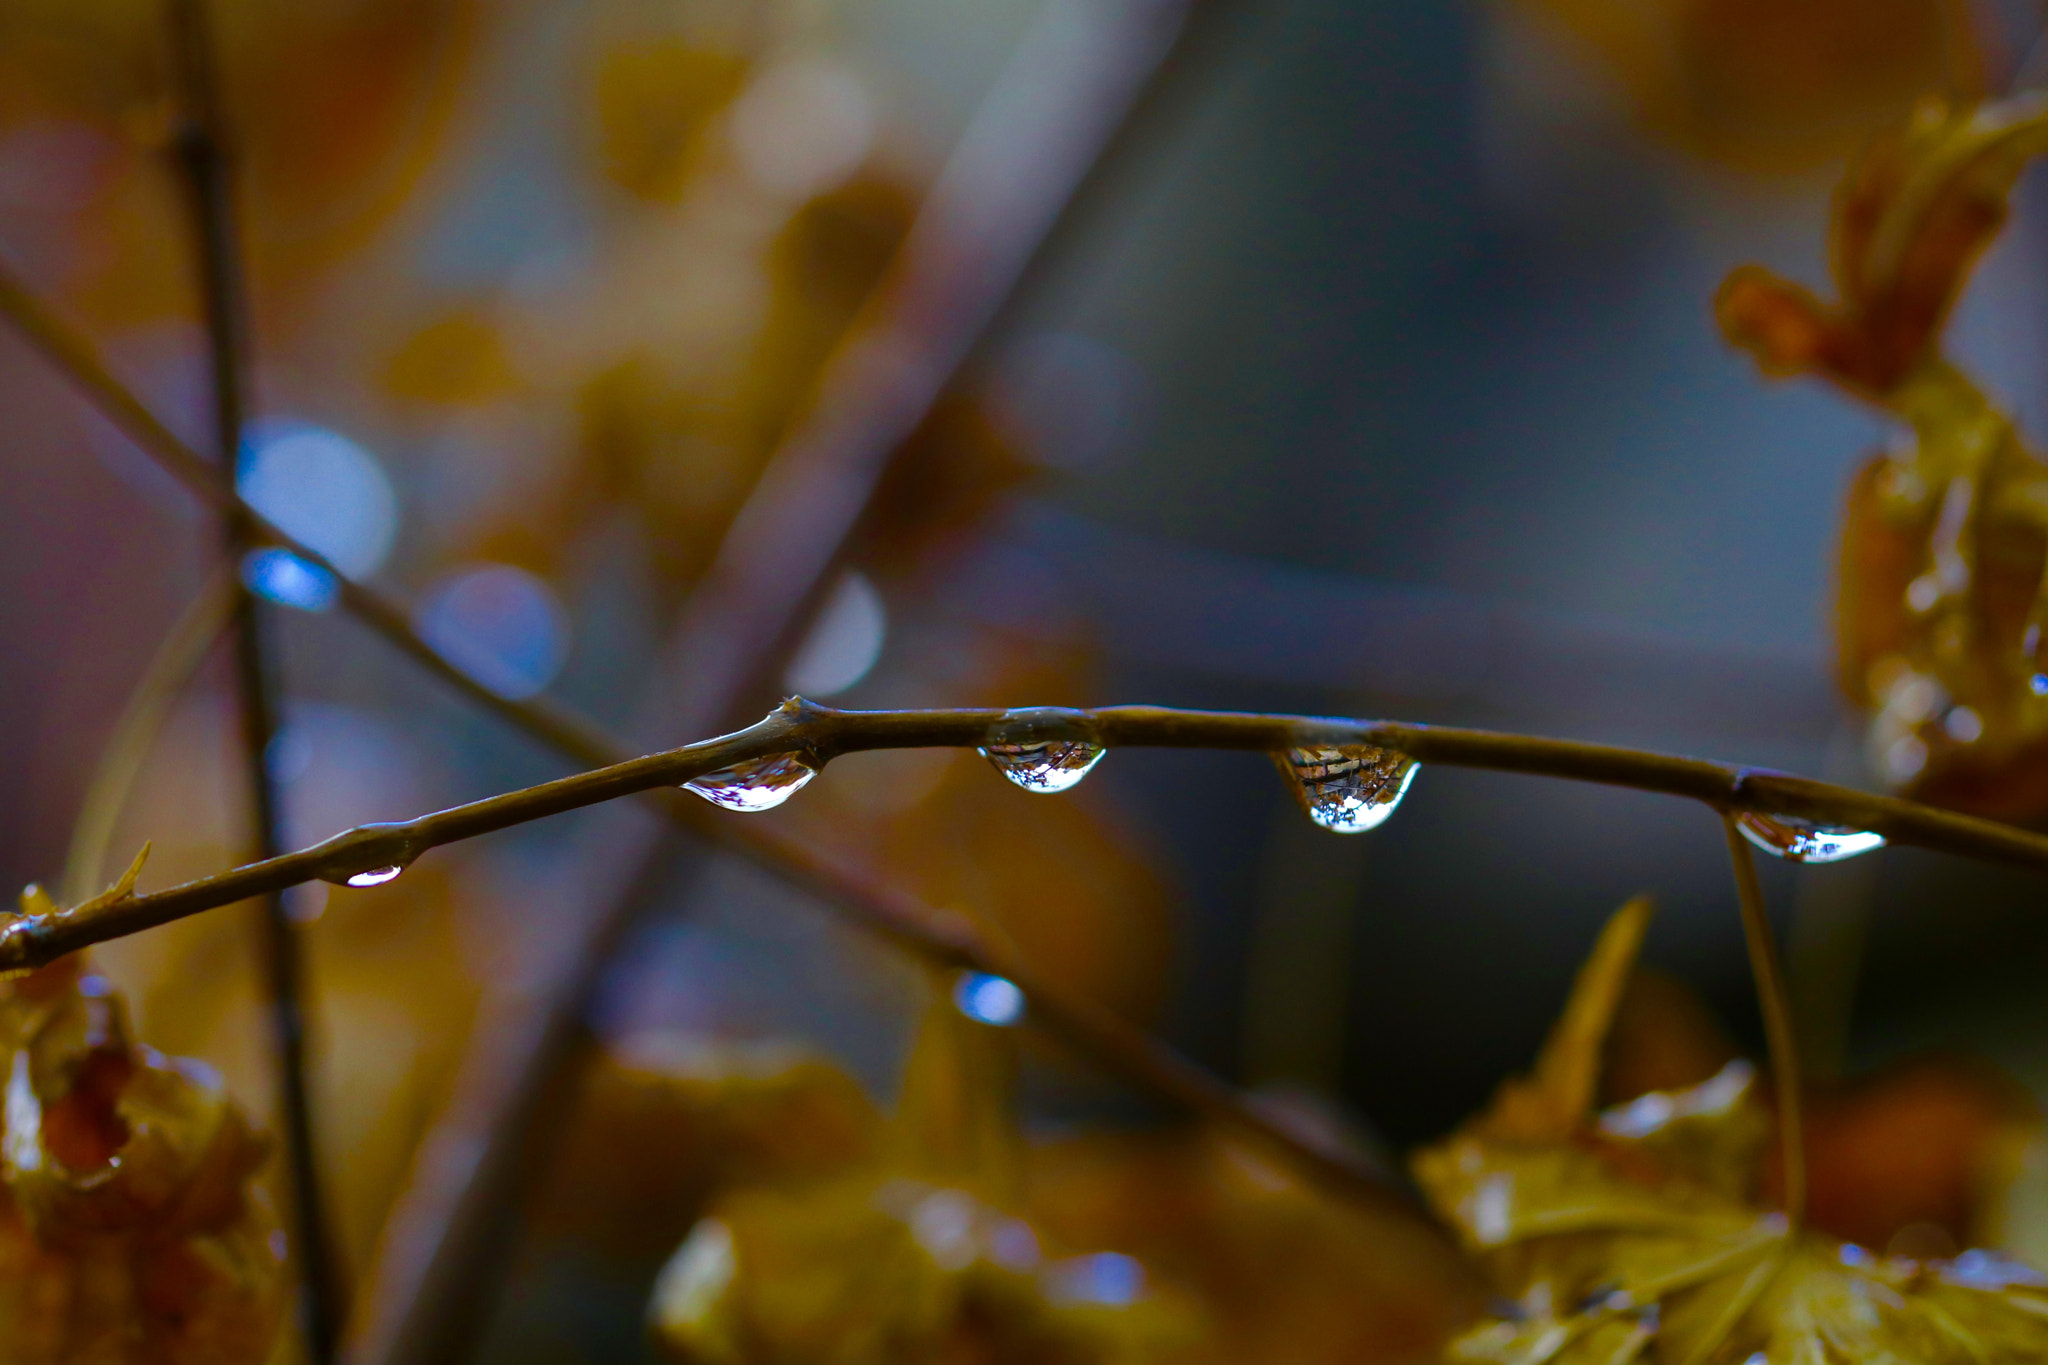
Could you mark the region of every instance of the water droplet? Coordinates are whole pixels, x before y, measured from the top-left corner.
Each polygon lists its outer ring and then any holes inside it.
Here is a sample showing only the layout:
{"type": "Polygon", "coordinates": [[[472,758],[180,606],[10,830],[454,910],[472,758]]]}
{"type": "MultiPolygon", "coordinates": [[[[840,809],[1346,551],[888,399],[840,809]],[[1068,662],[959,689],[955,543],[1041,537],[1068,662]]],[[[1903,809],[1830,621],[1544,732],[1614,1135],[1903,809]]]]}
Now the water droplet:
{"type": "Polygon", "coordinates": [[[984,973],[965,973],[957,980],[954,991],[954,1003],[961,1013],[981,1023],[999,1027],[1013,1026],[1020,1022],[1025,1010],[1025,996],[1016,984],[1003,977],[984,973]]]}
{"type": "Polygon", "coordinates": [[[2048,695],[2048,675],[2036,673],[2029,678],[2029,689],[2036,696],[2048,695]]]}
{"type": "Polygon", "coordinates": [[[742,812],[760,812],[779,806],[816,776],[818,769],[802,756],[794,753],[783,753],[752,760],[700,776],[683,784],[684,788],[725,809],[742,812]]]}
{"type": "Polygon", "coordinates": [[[1984,727],[1982,718],[1978,712],[1968,706],[1957,706],[1950,710],[1944,720],[1944,728],[1951,739],[1964,744],[1973,743],[1982,737],[1984,727]]]}
{"type": "Polygon", "coordinates": [[[350,875],[345,880],[345,885],[355,888],[367,888],[386,884],[395,880],[405,871],[402,865],[389,865],[381,867],[363,870],[350,875]]]}
{"type": "Polygon", "coordinates": [[[1927,613],[1940,601],[1942,594],[1941,584],[1934,575],[1924,575],[1915,579],[1908,585],[1906,599],[1910,608],[1917,613],[1927,613]]]}
{"type": "Polygon", "coordinates": [[[1812,863],[1837,862],[1883,847],[1886,841],[1881,834],[1838,826],[1826,825],[1787,816],[1745,812],[1737,816],[1736,823],[1746,838],[1764,851],[1789,861],[1812,863]]]}
{"type": "Polygon", "coordinates": [[[1399,751],[1366,745],[1296,747],[1275,756],[1306,813],[1317,824],[1335,833],[1365,832],[1382,824],[1402,801],[1420,764],[1399,751]]]}
{"type": "Polygon", "coordinates": [[[1069,790],[1081,781],[1103,756],[1104,748],[1096,739],[1086,717],[1073,710],[1047,707],[1012,710],[990,730],[988,741],[978,751],[1013,784],[1031,792],[1054,793],[1069,790]]]}

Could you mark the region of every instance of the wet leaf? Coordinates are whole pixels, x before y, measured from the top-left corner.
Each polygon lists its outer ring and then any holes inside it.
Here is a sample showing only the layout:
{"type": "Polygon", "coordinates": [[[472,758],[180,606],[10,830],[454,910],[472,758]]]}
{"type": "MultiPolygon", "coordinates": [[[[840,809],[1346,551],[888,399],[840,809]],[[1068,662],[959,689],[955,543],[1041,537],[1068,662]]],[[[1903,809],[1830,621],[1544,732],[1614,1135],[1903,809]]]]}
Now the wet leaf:
{"type": "Polygon", "coordinates": [[[2037,1359],[2048,1349],[2048,1277],[1989,1253],[1974,1250],[1941,1262],[1892,1258],[1794,1225],[1761,1202],[1772,1119],[1756,1094],[1754,1070],[1739,1060],[1687,1091],[1652,1091],[1596,1115],[1587,1103],[1592,1072],[1640,942],[1648,908],[1636,902],[1609,923],[1531,1077],[1507,1083],[1491,1109],[1415,1160],[1416,1175],[1430,1198],[1494,1275],[1503,1298],[1498,1312],[1454,1343],[1450,1358],[1478,1363],[1682,1361],[1706,1365],[1816,1365],[1884,1360],[1981,1365],[2037,1359]]]}
{"type": "Polygon", "coordinates": [[[2027,162],[2048,144],[2048,98],[2030,97],[1993,105],[1955,108],[1937,100],[1924,100],[1905,124],[1867,147],[1836,192],[1830,238],[1830,263],[1839,298],[1832,306],[1757,266],[1737,270],[1722,287],[1716,308],[1725,333],[1774,377],[1816,372],[1878,401],[1905,401],[1899,389],[1933,363],[1941,328],[1974,265],[2008,218],[2010,193],[2027,162]]]}
{"type": "MultiPolygon", "coordinates": [[[[1110,1247],[1137,1257],[1163,1276],[1196,1290],[1208,1313],[1210,1349],[1218,1360],[1280,1365],[1338,1365],[1436,1362],[1453,1329],[1479,1311],[1476,1277],[1452,1247],[1420,1225],[1332,1198],[1207,1129],[1179,1127],[1160,1131],[1095,1133],[1061,1139],[1030,1152],[1032,1208],[1037,1225],[1071,1245],[1110,1247]]],[[[1282,1108],[1269,1096],[1268,1108],[1301,1122],[1299,1102],[1282,1108]]],[[[1328,1128],[1329,1116],[1317,1113],[1318,1128],[1328,1128]]]]}
{"type": "MultiPolygon", "coordinates": [[[[119,1365],[259,1365],[270,1358],[287,1303],[283,1241],[254,1177],[268,1159],[269,1145],[226,1097],[216,1076],[199,1064],[170,1060],[132,1041],[124,1001],[73,957],[0,987],[0,1071],[5,1071],[4,1123],[0,1123],[0,1364],[21,1365],[82,1361],[119,1365]]],[[[141,858],[128,873],[101,902],[128,895],[141,858]]],[[[47,896],[23,896],[24,913],[47,913],[47,896]]]]}
{"type": "Polygon", "coordinates": [[[641,1034],[620,1041],[590,1068],[536,1210],[535,1221],[544,1237],[565,1237],[620,1262],[668,1256],[718,1192],[741,1187],[814,1183],[877,1162],[884,1119],[851,1076],[815,1054],[788,1044],[739,1042],[673,1034],[641,1034]]]}
{"type": "Polygon", "coordinates": [[[729,1189],[696,1225],[658,1280],[650,1313],[658,1338],[676,1359],[710,1365],[797,1361],[825,1365],[998,1362],[1104,1365],[1186,1359],[1202,1340],[1202,1320],[1190,1300],[1151,1279],[1142,1263],[1119,1253],[1062,1254],[1024,1218],[1020,1194],[1022,1139],[1011,1111],[1015,1044],[1011,1031],[966,1020],[939,981],[909,1061],[897,1113],[884,1133],[878,1162],[822,1179],[729,1189]]]}
{"type": "Polygon", "coordinates": [[[2042,572],[2048,557],[2048,467],[2001,408],[1942,351],[1942,330],[1973,268],[2006,221],[2013,187],[2028,161],[2048,147],[2048,96],[2032,95],[1997,104],[1962,107],[1926,100],[1905,124],[1872,143],[1851,168],[1836,196],[1829,246],[1837,296],[1831,303],[1754,265],[1731,274],[1715,303],[1723,331],[1772,377],[1814,374],[1881,408],[1902,423],[1911,438],[1864,466],[1849,491],[1837,616],[1839,673],[1849,697],[1872,710],[1868,754],[1877,774],[1920,797],[2004,819],[2029,820],[2048,813],[2048,661],[2042,638],[2048,615],[2042,572]]]}

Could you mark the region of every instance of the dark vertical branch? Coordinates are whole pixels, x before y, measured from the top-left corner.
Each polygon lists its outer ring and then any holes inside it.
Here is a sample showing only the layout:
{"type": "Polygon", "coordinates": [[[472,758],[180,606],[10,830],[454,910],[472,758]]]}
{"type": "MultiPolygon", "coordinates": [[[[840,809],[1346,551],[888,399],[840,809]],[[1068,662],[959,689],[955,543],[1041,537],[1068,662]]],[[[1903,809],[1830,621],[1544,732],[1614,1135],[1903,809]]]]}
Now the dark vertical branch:
{"type": "Polygon", "coordinates": [[[1751,850],[1732,815],[1724,810],[1722,818],[1737,887],[1748,950],[1764,1023],[1777,1103],[1785,1212],[1796,1229],[1804,1223],[1806,1186],[1800,1057],[1790,1001],[1751,850]]]}
{"type": "MultiPolygon", "coordinates": [[[[867,510],[887,464],[974,351],[1175,47],[1193,0],[1120,0],[1103,6],[1051,0],[932,188],[886,278],[826,363],[813,410],[781,444],[725,535],[715,562],[680,614],[637,716],[639,736],[690,734],[734,719],[789,649],[867,510]]],[[[360,1338],[366,1362],[411,1365],[458,1357],[475,1335],[484,1285],[499,1283],[510,1258],[492,1215],[511,1196],[521,1159],[546,1143],[549,1115],[536,1097],[561,1091],[560,1074],[575,1065],[581,1021],[609,950],[660,895],[673,862],[672,831],[633,824],[594,831],[585,847],[597,895],[555,977],[536,990],[533,1023],[479,1040],[456,1099],[416,1157],[414,1182],[395,1207],[360,1338]],[[440,1160],[437,1149],[469,1155],[440,1160]]]]}
{"type": "MultiPolygon", "coordinates": [[[[204,0],[170,0],[171,34],[183,108],[175,149],[190,201],[211,372],[213,417],[219,462],[233,478],[246,416],[245,376],[250,347],[230,170],[204,0]]],[[[260,901],[259,942],[275,1039],[293,1228],[304,1284],[303,1317],[309,1357],[317,1365],[334,1360],[341,1310],[339,1289],[326,1225],[309,1094],[301,944],[280,892],[260,901]]],[[[251,800],[257,857],[269,858],[282,851],[280,810],[266,759],[276,727],[276,692],[270,639],[256,597],[239,587],[232,616],[232,640],[240,715],[241,749],[251,800]]],[[[223,551],[232,574],[257,538],[246,515],[234,509],[223,519],[223,551]]]]}

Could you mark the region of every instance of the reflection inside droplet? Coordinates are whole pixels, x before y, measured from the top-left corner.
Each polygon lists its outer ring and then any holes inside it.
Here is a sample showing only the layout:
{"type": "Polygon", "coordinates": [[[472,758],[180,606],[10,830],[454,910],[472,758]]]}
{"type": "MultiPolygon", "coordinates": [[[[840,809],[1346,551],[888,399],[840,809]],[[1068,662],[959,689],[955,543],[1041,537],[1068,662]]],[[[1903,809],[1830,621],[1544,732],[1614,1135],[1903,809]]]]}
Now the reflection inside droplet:
{"type": "Polygon", "coordinates": [[[1062,708],[1025,708],[1011,711],[990,730],[988,741],[977,750],[1007,779],[1024,790],[1041,793],[1057,793],[1071,789],[1087,776],[1104,754],[1103,746],[1094,739],[1092,727],[1083,714],[1062,708]]]}
{"type": "Polygon", "coordinates": [[[1790,861],[1812,863],[1829,863],[1843,860],[1883,847],[1886,841],[1881,834],[1846,827],[1825,825],[1788,816],[1743,812],[1736,817],[1737,826],[1751,843],[1767,852],[1790,861]]]}
{"type": "Polygon", "coordinates": [[[399,864],[364,870],[350,875],[344,880],[347,886],[355,888],[367,888],[386,884],[397,879],[405,869],[399,864]]]}
{"type": "Polygon", "coordinates": [[[816,777],[817,769],[806,758],[794,753],[784,753],[747,761],[731,767],[702,775],[683,784],[684,788],[725,809],[742,812],[764,811],[780,805],[816,777]]]}
{"type": "Polygon", "coordinates": [[[954,1003],[962,1014],[984,1024],[1001,1027],[1013,1026],[1021,1021],[1025,1008],[1025,996],[1016,984],[1003,977],[984,973],[966,973],[959,978],[954,988],[954,1003]]]}
{"type": "Polygon", "coordinates": [[[1367,745],[1299,746],[1275,757],[1304,811],[1317,825],[1337,833],[1357,833],[1373,829],[1388,819],[1407,793],[1420,764],[1399,751],[1367,745]]]}

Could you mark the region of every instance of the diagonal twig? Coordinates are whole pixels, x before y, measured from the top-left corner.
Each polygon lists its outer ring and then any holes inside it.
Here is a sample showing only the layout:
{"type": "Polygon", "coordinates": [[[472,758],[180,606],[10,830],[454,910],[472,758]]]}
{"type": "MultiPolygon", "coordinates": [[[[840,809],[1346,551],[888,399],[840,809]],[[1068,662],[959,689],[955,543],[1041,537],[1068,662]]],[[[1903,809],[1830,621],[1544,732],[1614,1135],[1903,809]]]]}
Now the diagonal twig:
{"type": "MultiPolygon", "coordinates": [[[[81,913],[20,917],[0,925],[0,972],[40,967],[66,954],[240,900],[315,880],[358,885],[389,879],[434,848],[633,795],[656,792],[665,804],[708,814],[724,838],[764,852],[773,847],[772,863],[813,883],[841,875],[824,855],[791,843],[760,821],[735,826],[674,789],[695,782],[731,786],[768,760],[794,760],[814,772],[845,753],[914,748],[984,748],[1006,724],[1053,725],[1097,748],[1144,747],[1285,753],[1297,749],[1359,749],[1401,755],[1421,763],[1585,782],[1698,800],[1723,813],[1785,817],[1879,833],[1891,842],[2048,871],[2048,835],[1830,784],[1727,764],[1578,741],[1403,722],[1129,706],[1076,710],[1057,708],[846,711],[792,698],[755,725],[728,735],[626,760],[402,821],[359,825],[318,844],[146,895],[130,895],[81,913]]],[[[912,933],[949,965],[961,965],[962,941],[932,928],[929,913],[912,933]]]]}
{"type": "Polygon", "coordinates": [[[1181,33],[1190,0],[1048,0],[924,200],[910,233],[874,295],[824,368],[808,413],[778,446],[684,609],[673,644],[658,669],[679,697],[676,734],[700,733],[730,722],[733,709],[791,633],[864,514],[892,455],[921,422],[1012,293],[1065,208],[1181,33]]]}
{"type": "MultiPolygon", "coordinates": [[[[1046,985],[913,898],[838,862],[768,824],[727,822],[706,804],[669,790],[650,794],[669,818],[822,902],[844,920],[931,961],[1010,976],[1029,994],[1035,1024],[1115,1076],[1172,1104],[1203,1115],[1335,1195],[1411,1218],[1425,1217],[1375,1166],[1342,1149],[1325,1147],[1277,1123],[1224,1083],[1094,1002],[1046,985]]],[[[574,762],[593,767],[620,761],[630,752],[595,723],[547,699],[510,700],[482,686],[413,631],[404,608],[380,592],[340,574],[326,558],[270,523],[237,497],[234,489],[112,377],[94,352],[0,268],[0,310],[141,447],[213,507],[239,509],[260,536],[335,577],[344,607],[392,646],[483,709],[574,762]]]]}
{"type": "MultiPolygon", "coordinates": [[[[185,111],[174,145],[191,208],[208,345],[217,459],[231,480],[238,458],[247,411],[246,378],[250,339],[233,196],[234,189],[205,0],[171,0],[168,17],[185,111]]],[[[275,1048],[292,1228],[304,1290],[301,1310],[309,1357],[314,1365],[333,1361],[345,1308],[327,1224],[308,1075],[303,944],[279,892],[269,892],[259,901],[259,946],[275,1048]]],[[[275,646],[255,594],[236,583],[230,624],[240,718],[241,758],[251,799],[255,844],[260,857],[272,857],[282,849],[280,798],[267,761],[278,720],[275,646]]],[[[231,509],[222,520],[222,549],[231,573],[238,569],[256,539],[243,518],[231,509]]]]}
{"type": "Polygon", "coordinates": [[[152,655],[110,731],[74,821],[60,886],[65,902],[73,905],[95,894],[120,815],[167,716],[184,686],[212,651],[232,619],[234,587],[231,570],[222,568],[195,594],[152,655]]]}
{"type": "MultiPolygon", "coordinates": [[[[901,440],[921,422],[1072,212],[1077,193],[1101,180],[1105,149],[1160,84],[1152,78],[1170,53],[1187,48],[1179,33],[1190,0],[1054,1],[1044,7],[923,201],[904,247],[822,368],[815,399],[779,446],[723,537],[711,571],[696,585],[651,673],[633,733],[653,736],[699,734],[739,719],[747,696],[765,689],[848,547],[901,440]]],[[[539,979],[516,990],[517,1019],[478,1035],[443,1114],[416,1153],[413,1178],[389,1215],[369,1291],[360,1309],[355,1356],[376,1365],[428,1365],[466,1351],[511,1260],[504,1228],[518,1180],[550,1137],[551,1096],[582,1053],[582,1020],[612,946],[672,883],[673,841],[658,825],[609,823],[586,834],[578,861],[591,893],[561,952],[537,965],[539,979]]]]}

